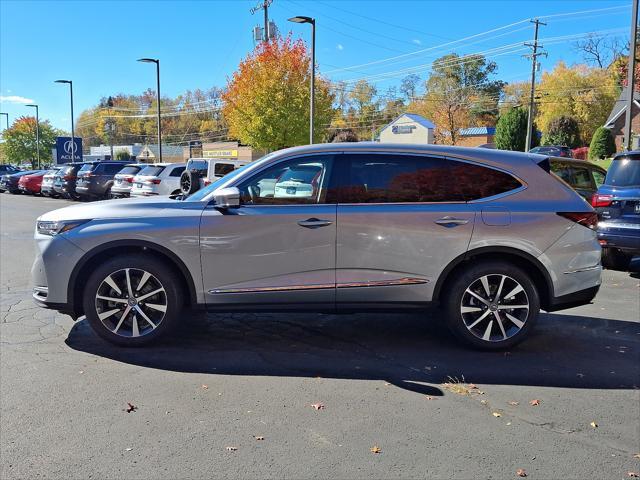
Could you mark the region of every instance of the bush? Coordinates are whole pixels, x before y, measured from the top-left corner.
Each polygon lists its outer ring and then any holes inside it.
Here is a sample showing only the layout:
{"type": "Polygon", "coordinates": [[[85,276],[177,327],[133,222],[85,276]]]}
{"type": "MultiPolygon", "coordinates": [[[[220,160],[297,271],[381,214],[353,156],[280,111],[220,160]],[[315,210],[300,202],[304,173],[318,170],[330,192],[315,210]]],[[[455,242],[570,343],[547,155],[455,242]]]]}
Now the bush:
{"type": "Polygon", "coordinates": [[[123,149],[121,149],[115,152],[115,159],[121,161],[126,161],[130,160],[131,157],[128,151],[123,149]]]}
{"type": "Polygon", "coordinates": [[[593,160],[596,159],[601,159],[611,157],[616,151],[616,145],[612,134],[610,130],[604,127],[599,127],[593,135],[589,149],[589,159],[593,160]]]}
{"type": "Polygon", "coordinates": [[[548,130],[544,135],[542,141],[542,145],[554,145],[567,146],[571,148],[575,148],[581,145],[578,123],[573,117],[565,116],[561,116],[552,120],[549,124],[548,130]]]}
{"type": "MultiPolygon", "coordinates": [[[[508,150],[521,151],[525,150],[528,113],[526,109],[522,108],[513,108],[501,115],[497,122],[494,140],[497,149],[508,150]]],[[[532,147],[536,146],[539,140],[534,123],[532,135],[532,147]]]]}
{"type": "Polygon", "coordinates": [[[588,158],[589,151],[589,147],[581,147],[572,150],[573,157],[577,159],[583,160],[587,160],[588,158]]]}

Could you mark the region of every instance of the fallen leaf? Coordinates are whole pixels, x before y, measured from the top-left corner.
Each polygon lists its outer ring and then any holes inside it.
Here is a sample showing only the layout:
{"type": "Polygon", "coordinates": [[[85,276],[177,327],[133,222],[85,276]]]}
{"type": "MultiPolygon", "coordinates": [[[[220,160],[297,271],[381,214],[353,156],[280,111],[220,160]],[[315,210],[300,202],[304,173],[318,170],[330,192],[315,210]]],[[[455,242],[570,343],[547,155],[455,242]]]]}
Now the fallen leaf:
{"type": "Polygon", "coordinates": [[[536,399],[532,400],[528,403],[532,406],[539,406],[540,404],[540,400],[536,399]]]}
{"type": "Polygon", "coordinates": [[[438,400],[435,397],[427,395],[426,397],[425,395],[426,400],[438,400]]]}
{"type": "Polygon", "coordinates": [[[634,458],[636,458],[640,459],[640,453],[636,453],[638,454],[634,454],[634,458]]]}
{"type": "Polygon", "coordinates": [[[527,477],[527,474],[525,470],[520,468],[521,469],[517,469],[516,474],[519,477],[527,477]]]}
{"type": "Polygon", "coordinates": [[[81,370],[77,373],[82,374],[85,372],[81,370]]]}
{"type": "Polygon", "coordinates": [[[255,439],[259,441],[264,440],[264,437],[262,436],[254,436],[255,439]]]}
{"type": "Polygon", "coordinates": [[[126,448],[125,451],[132,451],[132,448],[126,448]]]}
{"type": "Polygon", "coordinates": [[[519,402],[515,401],[509,401],[508,404],[512,406],[518,406],[519,404],[519,402]]]}
{"type": "Polygon", "coordinates": [[[390,386],[392,384],[388,382],[384,382],[386,383],[383,385],[388,386],[390,386]]]}
{"type": "Polygon", "coordinates": [[[591,427],[593,428],[597,428],[598,426],[598,424],[594,421],[593,420],[590,424],[591,427]]]}
{"type": "Polygon", "coordinates": [[[370,450],[372,453],[377,454],[381,453],[381,448],[377,446],[373,446],[370,450]]]}
{"type": "Polygon", "coordinates": [[[492,415],[495,417],[500,417],[502,416],[501,413],[497,412],[493,412],[492,415]]]}
{"type": "Polygon", "coordinates": [[[311,408],[312,407],[317,410],[320,410],[325,408],[325,406],[321,403],[313,403],[315,404],[311,404],[311,408]]]}
{"type": "Polygon", "coordinates": [[[226,449],[228,451],[236,451],[237,449],[237,447],[233,446],[227,446],[226,449]]]}
{"type": "Polygon", "coordinates": [[[470,389],[478,389],[478,387],[474,384],[469,384],[468,387],[470,389]]]}
{"type": "Polygon", "coordinates": [[[628,473],[627,471],[627,476],[630,478],[636,478],[640,477],[640,474],[638,473],[629,471],[628,473]]]}
{"type": "Polygon", "coordinates": [[[507,422],[506,425],[508,426],[512,425],[512,422],[507,422]]]}
{"type": "Polygon", "coordinates": [[[209,388],[208,385],[202,384],[201,387],[202,389],[207,390],[209,388]]]}
{"type": "Polygon", "coordinates": [[[137,409],[137,407],[132,404],[128,402],[127,403],[127,408],[124,410],[128,413],[135,412],[137,409]]]}
{"type": "Polygon", "coordinates": [[[483,400],[485,399],[481,400],[480,402],[482,405],[486,405],[488,404],[487,400],[483,400]]]}

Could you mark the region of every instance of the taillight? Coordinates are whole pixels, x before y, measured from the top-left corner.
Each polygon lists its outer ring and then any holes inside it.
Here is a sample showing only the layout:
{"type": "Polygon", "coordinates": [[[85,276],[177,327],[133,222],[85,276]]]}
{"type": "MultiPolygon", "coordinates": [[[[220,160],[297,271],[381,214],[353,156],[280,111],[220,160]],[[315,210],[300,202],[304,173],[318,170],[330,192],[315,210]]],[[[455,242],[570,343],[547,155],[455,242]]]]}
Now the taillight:
{"type": "Polygon", "coordinates": [[[594,193],[591,199],[591,205],[594,207],[607,207],[611,205],[613,197],[612,195],[594,193]]]}
{"type": "Polygon", "coordinates": [[[123,179],[129,183],[133,183],[133,177],[126,177],[123,179]]]}
{"type": "Polygon", "coordinates": [[[592,230],[596,229],[598,221],[598,217],[596,212],[557,212],[558,215],[563,217],[567,219],[582,225],[592,230]]]}
{"type": "Polygon", "coordinates": [[[203,181],[204,186],[207,186],[211,184],[212,182],[207,178],[206,177],[203,181]]]}
{"type": "Polygon", "coordinates": [[[146,183],[151,184],[156,184],[156,185],[161,183],[161,179],[155,178],[156,179],[151,179],[146,181],[146,183]]]}
{"type": "Polygon", "coordinates": [[[63,178],[65,181],[75,180],[76,178],[76,176],[72,175],[67,175],[63,176],[63,178]]]}

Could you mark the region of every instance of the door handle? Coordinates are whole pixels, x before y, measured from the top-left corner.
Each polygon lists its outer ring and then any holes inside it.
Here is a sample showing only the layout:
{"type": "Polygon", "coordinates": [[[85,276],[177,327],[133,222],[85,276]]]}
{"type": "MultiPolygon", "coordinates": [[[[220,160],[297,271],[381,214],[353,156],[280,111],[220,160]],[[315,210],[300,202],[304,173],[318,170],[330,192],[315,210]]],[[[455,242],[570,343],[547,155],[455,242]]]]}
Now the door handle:
{"type": "Polygon", "coordinates": [[[310,219],[298,221],[298,225],[299,225],[306,228],[310,228],[312,229],[331,225],[334,222],[327,220],[323,220],[316,218],[308,218],[310,219]]]}
{"type": "Polygon", "coordinates": [[[455,226],[468,224],[469,220],[456,218],[448,216],[447,216],[434,221],[434,223],[450,228],[455,226]]]}

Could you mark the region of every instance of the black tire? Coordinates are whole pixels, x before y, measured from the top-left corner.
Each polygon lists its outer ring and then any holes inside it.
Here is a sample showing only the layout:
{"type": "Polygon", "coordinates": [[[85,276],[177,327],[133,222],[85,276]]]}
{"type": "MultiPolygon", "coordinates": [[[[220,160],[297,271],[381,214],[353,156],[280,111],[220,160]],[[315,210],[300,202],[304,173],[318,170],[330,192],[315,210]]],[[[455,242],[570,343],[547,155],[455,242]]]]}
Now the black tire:
{"type": "Polygon", "coordinates": [[[618,249],[614,248],[607,247],[602,249],[602,266],[608,269],[627,271],[629,269],[632,258],[632,256],[625,253],[618,249]]]}
{"type": "MultiPolygon", "coordinates": [[[[82,292],[84,313],[91,327],[100,337],[109,342],[123,347],[136,347],[150,344],[171,331],[176,325],[178,316],[184,307],[182,290],[176,280],[177,273],[164,262],[150,255],[136,255],[128,254],[113,258],[98,266],[88,279],[82,292]],[[98,309],[103,313],[119,308],[123,310],[130,307],[128,303],[123,304],[115,303],[103,308],[104,302],[99,308],[97,296],[99,289],[105,288],[105,279],[110,276],[114,280],[128,269],[131,273],[131,283],[134,290],[134,295],[141,298],[145,295],[136,295],[134,272],[139,271],[147,272],[151,275],[150,279],[157,283],[151,284],[151,280],[147,280],[144,288],[153,288],[159,283],[165,291],[150,297],[151,301],[161,303],[166,302],[166,310],[156,327],[139,336],[127,335],[127,328],[134,332],[133,323],[137,323],[135,329],[144,328],[148,329],[152,326],[141,317],[141,322],[137,320],[138,314],[132,308],[122,324],[120,334],[113,332],[105,323],[116,323],[122,316],[119,311],[108,317],[104,318],[105,322],[100,319],[98,309]]],[[[122,298],[129,295],[125,289],[120,295],[114,289],[108,296],[122,298]]],[[[150,315],[151,311],[147,309],[145,313],[150,315]]],[[[144,303],[140,302],[139,306],[144,307],[144,303]]]]}
{"type": "Polygon", "coordinates": [[[111,191],[111,187],[108,187],[105,192],[104,195],[104,199],[106,200],[115,198],[112,193],[111,191]]]}
{"type": "Polygon", "coordinates": [[[185,170],[182,174],[180,180],[180,184],[181,192],[185,195],[189,195],[197,191],[200,187],[200,175],[196,171],[190,170],[185,170]]]}
{"type": "Polygon", "coordinates": [[[539,294],[534,283],[524,270],[508,262],[494,261],[487,261],[473,264],[458,272],[446,285],[442,305],[447,326],[456,337],[468,345],[483,350],[501,350],[510,348],[524,340],[528,335],[536,323],[540,308],[539,294]],[[483,276],[489,279],[491,296],[495,295],[503,276],[505,277],[501,295],[508,295],[518,283],[522,290],[508,299],[503,297],[491,299],[490,305],[477,301],[477,306],[464,308],[477,309],[477,313],[462,313],[463,301],[472,298],[467,289],[477,288],[478,284],[485,290],[481,280],[483,276]],[[528,301],[528,309],[511,310],[507,308],[509,304],[520,304],[524,301],[528,301]],[[508,314],[523,325],[519,325],[506,318],[508,314]],[[483,339],[478,333],[489,333],[489,340],[483,339]],[[483,320],[477,320],[486,314],[483,320]],[[496,326],[494,335],[494,322],[496,326]]]}

